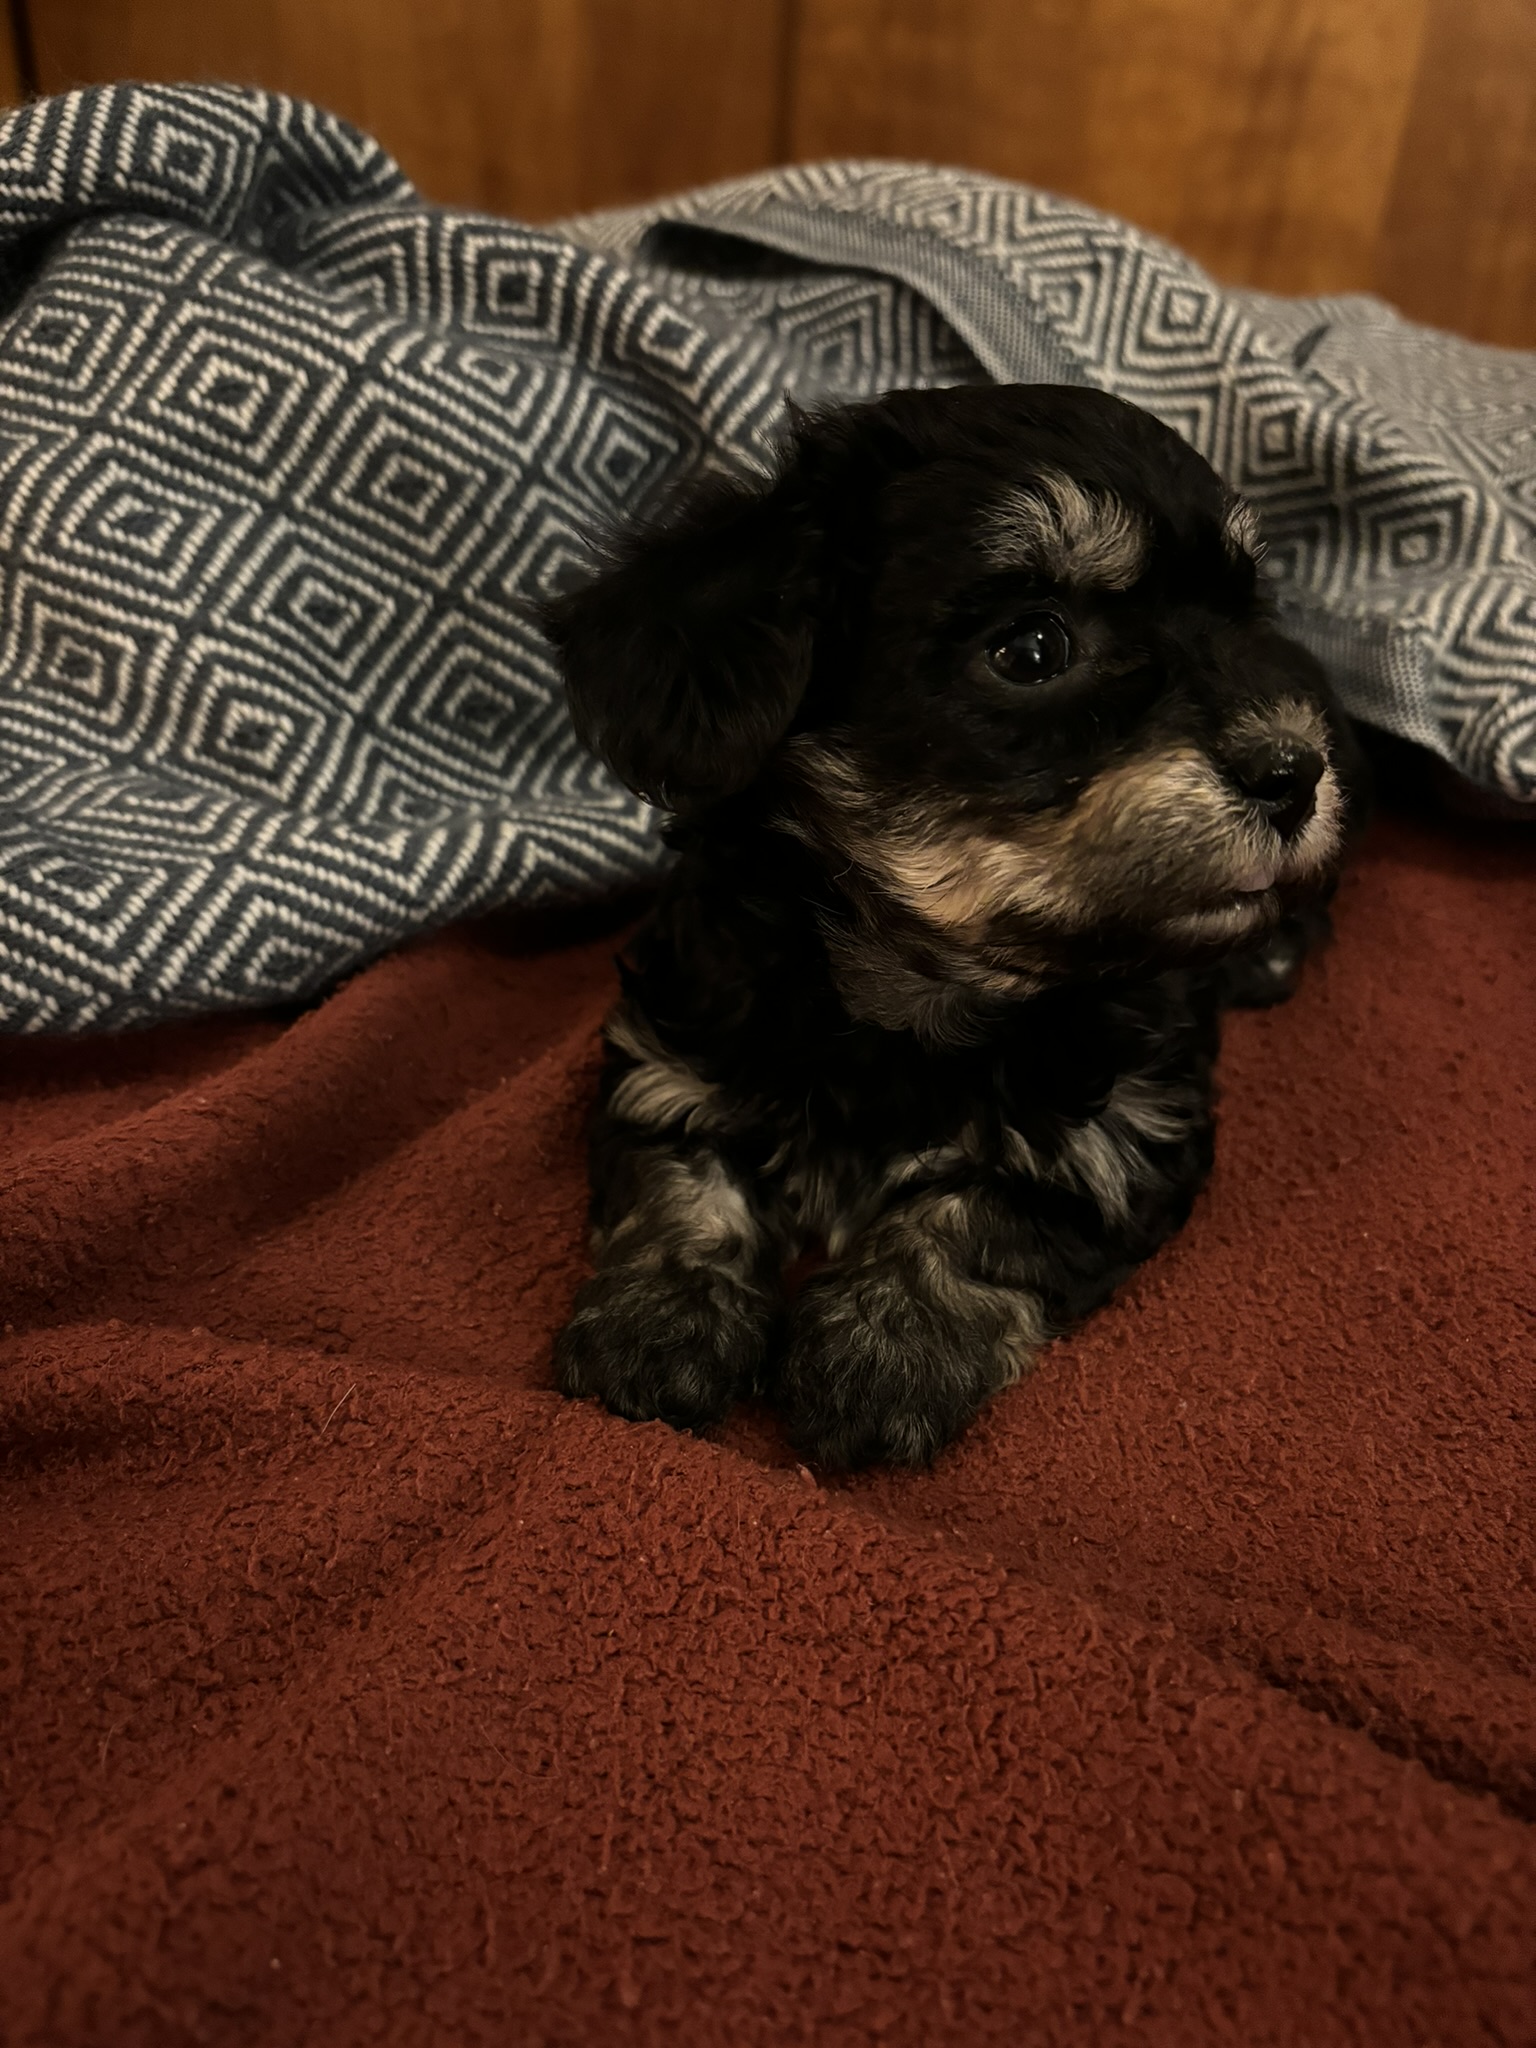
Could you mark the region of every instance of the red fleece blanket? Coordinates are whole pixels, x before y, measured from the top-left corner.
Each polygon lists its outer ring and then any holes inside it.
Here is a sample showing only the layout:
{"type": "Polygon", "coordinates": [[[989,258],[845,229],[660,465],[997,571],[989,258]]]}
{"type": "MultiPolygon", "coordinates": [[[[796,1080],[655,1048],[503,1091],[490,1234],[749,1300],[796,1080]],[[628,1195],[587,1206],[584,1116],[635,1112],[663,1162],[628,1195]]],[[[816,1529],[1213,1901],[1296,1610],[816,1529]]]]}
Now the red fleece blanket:
{"type": "Polygon", "coordinates": [[[4,1399],[0,2032],[8,2044],[701,2044],[1506,2043],[1536,2041],[1536,1567],[1530,958],[1536,890],[1526,848],[1385,821],[1343,886],[1338,939],[1289,1008],[1229,1023],[1218,1171],[1188,1230],[931,1471],[826,1482],[786,1456],[769,1415],[745,1413],[715,1442],[627,1425],[548,1390],[548,1349],[583,1262],[581,1133],[614,941],[532,940],[526,927],[457,930],[376,965],[309,1014],[4,1050],[4,1399]]]}

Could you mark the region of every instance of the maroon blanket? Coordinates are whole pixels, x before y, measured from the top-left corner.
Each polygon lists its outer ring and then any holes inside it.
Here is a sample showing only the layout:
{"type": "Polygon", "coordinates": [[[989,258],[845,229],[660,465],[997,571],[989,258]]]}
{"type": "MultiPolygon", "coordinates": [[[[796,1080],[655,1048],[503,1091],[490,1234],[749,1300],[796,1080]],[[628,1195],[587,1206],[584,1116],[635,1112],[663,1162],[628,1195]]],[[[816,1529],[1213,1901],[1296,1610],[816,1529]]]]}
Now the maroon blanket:
{"type": "Polygon", "coordinates": [[[311,1014],[4,1051],[3,1303],[0,2032],[7,2044],[740,2044],[1477,2043],[1536,2041],[1536,1282],[1532,1278],[1533,877],[1524,846],[1384,822],[1344,886],[1337,943],[1288,1008],[1229,1024],[1218,1171],[1187,1232],[932,1471],[826,1484],[785,1455],[769,1416],[748,1413],[712,1443],[624,1424],[548,1391],[548,1348],[583,1259],[581,1130],[613,940],[556,945],[493,926],[450,934],[377,965],[311,1014]]]}

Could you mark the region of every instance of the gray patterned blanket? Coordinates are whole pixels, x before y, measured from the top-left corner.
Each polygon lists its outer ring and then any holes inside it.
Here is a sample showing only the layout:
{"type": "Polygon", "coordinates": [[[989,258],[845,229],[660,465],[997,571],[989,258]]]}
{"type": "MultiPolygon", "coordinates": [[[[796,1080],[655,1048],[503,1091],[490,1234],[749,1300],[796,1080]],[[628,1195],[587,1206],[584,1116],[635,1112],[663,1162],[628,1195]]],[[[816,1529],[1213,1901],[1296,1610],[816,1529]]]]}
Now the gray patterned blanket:
{"type": "Polygon", "coordinates": [[[409,933],[491,905],[588,897],[654,873],[661,857],[654,817],[577,749],[548,654],[521,607],[581,563],[586,535],[695,469],[762,466],[783,403],[985,378],[1091,382],[1139,402],[1183,431],[1260,509],[1286,623],[1329,663],[1356,714],[1432,748],[1476,783],[1536,802],[1536,363],[1411,327],[1370,299],[1288,301],[1222,289],[1170,247],[1086,208],[978,175],[903,165],[843,163],[768,174],[650,208],[540,229],[426,206],[376,144],[311,106],[251,91],[123,86],[37,102],[0,124],[0,1025],[15,1031],[78,1030],[306,996],[409,933]]]}

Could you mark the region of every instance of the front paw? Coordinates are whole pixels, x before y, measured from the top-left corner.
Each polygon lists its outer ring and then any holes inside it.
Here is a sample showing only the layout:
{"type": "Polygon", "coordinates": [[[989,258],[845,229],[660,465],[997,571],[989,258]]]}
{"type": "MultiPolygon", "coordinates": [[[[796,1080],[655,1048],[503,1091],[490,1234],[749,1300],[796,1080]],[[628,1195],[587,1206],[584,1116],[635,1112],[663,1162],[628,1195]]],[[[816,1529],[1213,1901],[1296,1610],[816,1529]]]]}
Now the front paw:
{"type": "Polygon", "coordinates": [[[760,1293],[708,1267],[618,1265],[597,1271],[579,1290],[571,1320],[555,1342],[557,1385],[569,1397],[599,1397],[611,1411],[632,1420],[661,1419],[678,1429],[701,1429],[721,1420],[735,1400],[760,1381],[772,1312],[771,1303],[760,1293]]]}
{"type": "Polygon", "coordinates": [[[989,1288],[986,1301],[940,1308],[911,1289],[899,1272],[866,1269],[852,1273],[833,1267],[808,1280],[797,1303],[789,1344],[775,1390],[792,1440],[805,1456],[827,1467],[848,1468],[880,1463],[925,1466],[963,1430],[991,1394],[1017,1375],[1018,1364],[1010,1341],[1029,1304],[1019,1296],[1017,1319],[989,1288]]]}
{"type": "Polygon", "coordinates": [[[1268,1008],[1287,1001],[1295,992],[1306,957],[1326,943],[1331,934],[1331,921],[1325,909],[1312,909],[1285,918],[1257,944],[1228,957],[1216,969],[1218,996],[1223,1005],[1235,1008],[1268,1008]]]}

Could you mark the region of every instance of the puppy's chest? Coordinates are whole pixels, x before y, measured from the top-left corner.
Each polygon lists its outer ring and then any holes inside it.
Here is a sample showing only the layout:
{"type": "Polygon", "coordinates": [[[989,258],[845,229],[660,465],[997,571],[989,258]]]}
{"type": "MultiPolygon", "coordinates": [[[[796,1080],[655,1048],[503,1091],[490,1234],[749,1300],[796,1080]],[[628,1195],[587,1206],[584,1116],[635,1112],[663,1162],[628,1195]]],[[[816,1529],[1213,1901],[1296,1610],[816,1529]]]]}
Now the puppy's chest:
{"type": "Polygon", "coordinates": [[[1207,1116],[1206,1092],[1198,1065],[1163,1054],[1156,1062],[1115,1059],[1114,1049],[1080,1032],[1066,1039],[1022,1032],[1016,1042],[935,1055],[902,1035],[863,1031],[829,1036],[812,1047],[786,1040],[722,1049],[720,1059],[690,1061],[655,1049],[614,1088],[609,1105],[622,1119],[683,1122],[690,1135],[711,1142],[753,1189],[759,1209],[789,1243],[820,1238],[835,1257],[878,1212],[926,1186],[1001,1182],[1027,1202],[1030,1188],[1049,1187],[1090,1202],[1108,1224],[1122,1223],[1207,1116]]]}
{"type": "Polygon", "coordinates": [[[778,1143],[759,1171],[759,1186],[792,1235],[821,1237],[834,1257],[881,1210],[928,1185],[1005,1184],[1022,1204],[1042,1187],[1065,1192],[1091,1204],[1107,1225],[1125,1224],[1149,1188],[1181,1176],[1183,1156],[1208,1119],[1208,1095],[1198,1075],[1126,1071],[1088,1099],[1005,1065],[984,1083],[954,1090],[937,1088],[923,1115],[904,1099],[882,1105],[880,1097],[863,1098],[853,1109],[833,1090],[811,1090],[805,1112],[782,1125],[778,1143]]]}

